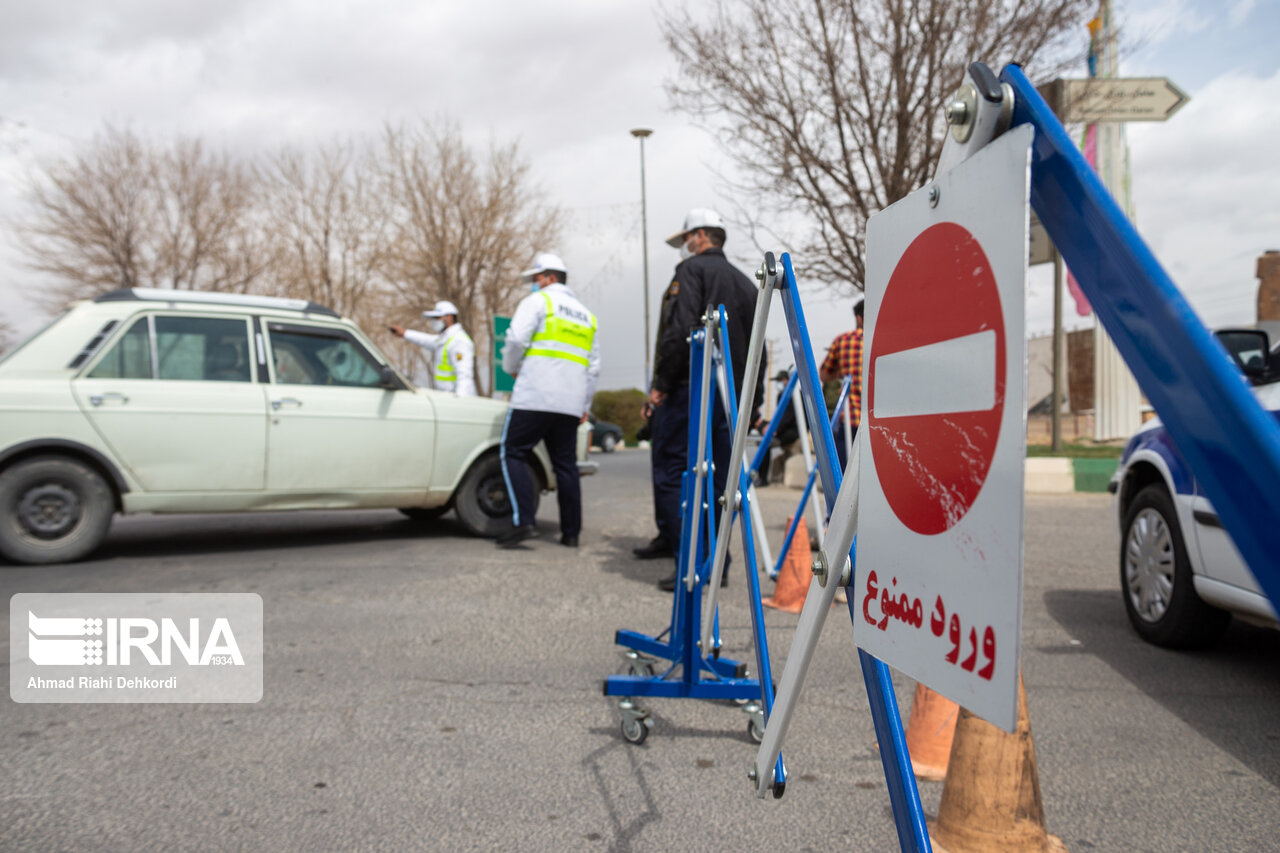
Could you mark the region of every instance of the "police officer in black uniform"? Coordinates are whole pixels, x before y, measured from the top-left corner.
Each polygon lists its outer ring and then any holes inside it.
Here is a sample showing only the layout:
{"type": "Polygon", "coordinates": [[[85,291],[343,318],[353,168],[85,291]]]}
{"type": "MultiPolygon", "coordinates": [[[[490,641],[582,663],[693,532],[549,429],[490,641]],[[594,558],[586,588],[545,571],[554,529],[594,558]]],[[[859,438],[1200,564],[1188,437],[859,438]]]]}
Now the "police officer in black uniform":
{"type": "MultiPolygon", "coordinates": [[[[689,397],[689,334],[701,326],[701,317],[708,308],[725,305],[735,388],[742,389],[757,292],[746,276],[728,261],[723,251],[726,234],[722,218],[713,210],[698,207],[688,212],[682,229],[668,239],[667,244],[680,249],[683,256],[664,302],[656,353],[654,378],[648,401],[653,408],[651,445],[655,506],[660,532],[678,556],[681,530],[680,507],[681,476],[687,467],[687,441],[691,401],[689,397]]],[[[710,439],[715,467],[715,494],[723,494],[728,472],[732,438],[719,397],[711,399],[713,414],[710,439]]],[[[758,377],[751,377],[756,392],[752,410],[741,415],[752,418],[763,396],[758,377]]],[[[658,583],[665,590],[674,589],[675,571],[658,583]]]]}

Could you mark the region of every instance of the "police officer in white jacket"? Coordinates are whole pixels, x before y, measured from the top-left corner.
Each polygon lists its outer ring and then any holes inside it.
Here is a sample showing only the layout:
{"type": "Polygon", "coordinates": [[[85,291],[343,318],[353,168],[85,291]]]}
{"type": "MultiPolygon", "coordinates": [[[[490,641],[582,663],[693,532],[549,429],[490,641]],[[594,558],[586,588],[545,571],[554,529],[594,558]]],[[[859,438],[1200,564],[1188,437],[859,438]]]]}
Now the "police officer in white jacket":
{"type": "Polygon", "coordinates": [[[427,352],[432,374],[432,387],[436,390],[451,392],[458,396],[476,396],[474,376],[474,343],[458,321],[458,309],[451,301],[441,300],[436,303],[434,309],[421,313],[427,319],[430,334],[394,325],[388,327],[393,334],[421,347],[427,352]]]}
{"type": "Polygon", "coordinates": [[[516,378],[503,431],[501,456],[504,475],[513,507],[513,528],[496,539],[499,547],[509,547],[536,535],[532,506],[534,485],[529,476],[527,462],[537,442],[545,441],[556,478],[562,545],[576,548],[581,527],[581,498],[576,456],[577,428],[585,419],[598,382],[599,360],[596,317],[567,288],[567,269],[557,254],[539,253],[522,277],[535,291],[520,302],[508,328],[503,356],[503,369],[516,378]]]}

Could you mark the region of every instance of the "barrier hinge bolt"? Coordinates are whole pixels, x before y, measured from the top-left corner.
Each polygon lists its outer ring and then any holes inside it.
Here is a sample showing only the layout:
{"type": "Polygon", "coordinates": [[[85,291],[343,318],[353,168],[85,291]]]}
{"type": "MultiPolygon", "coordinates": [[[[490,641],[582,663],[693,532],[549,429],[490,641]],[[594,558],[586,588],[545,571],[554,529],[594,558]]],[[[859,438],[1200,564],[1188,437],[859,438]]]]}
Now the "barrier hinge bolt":
{"type": "Polygon", "coordinates": [[[940,199],[940,189],[936,184],[930,187],[928,196],[929,202],[931,207],[936,207],[940,199]]]}
{"type": "Polygon", "coordinates": [[[820,585],[825,587],[828,574],[828,562],[824,551],[819,551],[813,556],[812,567],[812,573],[819,581],[820,585]]]}
{"type": "Polygon", "coordinates": [[[754,784],[758,779],[758,773],[757,768],[754,764],[748,772],[748,779],[754,784]]]}

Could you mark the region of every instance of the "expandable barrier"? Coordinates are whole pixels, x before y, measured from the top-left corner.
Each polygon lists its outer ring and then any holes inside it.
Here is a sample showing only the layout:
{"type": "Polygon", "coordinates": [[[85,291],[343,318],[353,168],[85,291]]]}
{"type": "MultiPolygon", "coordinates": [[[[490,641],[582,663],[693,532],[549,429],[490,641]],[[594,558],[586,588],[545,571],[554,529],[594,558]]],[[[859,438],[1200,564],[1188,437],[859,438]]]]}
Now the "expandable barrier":
{"type": "MultiPolygon", "coordinates": [[[[728,344],[727,313],[722,306],[703,315],[703,327],[691,335],[687,466],[682,483],[682,528],[671,621],[666,631],[656,637],[625,630],[617,631],[615,643],[628,649],[629,673],[605,679],[604,695],[624,697],[619,701],[623,737],[634,744],[644,743],[653,724],[648,711],[635,700],[639,697],[751,700],[743,707],[751,716],[747,732],[756,743],[762,739],[766,715],[773,702],[773,687],[760,593],[749,475],[740,465],[730,471],[725,499],[715,500],[711,438],[714,404],[722,404],[730,428],[734,430],[739,463],[748,419],[738,417],[728,344]],[[735,518],[740,521],[758,677],[747,677],[747,665],[720,656],[720,642],[714,592],[719,587],[735,518]],[[713,517],[718,505],[725,510],[718,528],[713,517]],[[662,672],[655,671],[658,660],[670,663],[662,672]]],[[[774,794],[780,797],[785,786],[785,770],[780,754],[772,767],[780,782],[774,794]]],[[[743,406],[750,406],[752,387],[743,393],[743,406]]],[[[747,376],[755,376],[748,359],[747,376]]]]}

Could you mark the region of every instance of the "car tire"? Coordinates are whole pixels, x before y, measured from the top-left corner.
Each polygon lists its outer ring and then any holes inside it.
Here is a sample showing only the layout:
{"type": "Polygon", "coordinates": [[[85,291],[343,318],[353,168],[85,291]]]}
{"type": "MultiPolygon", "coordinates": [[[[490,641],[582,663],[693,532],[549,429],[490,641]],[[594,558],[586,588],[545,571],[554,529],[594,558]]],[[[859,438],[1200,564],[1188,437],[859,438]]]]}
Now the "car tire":
{"type": "MultiPolygon", "coordinates": [[[[458,488],[454,502],[456,513],[463,526],[474,535],[492,538],[511,528],[513,514],[500,459],[497,454],[488,454],[474,463],[464,476],[458,488]]],[[[529,475],[534,484],[533,509],[536,517],[540,494],[539,479],[531,466],[527,466],[529,475]]]]}
{"type": "Polygon", "coordinates": [[[1185,542],[1172,499],[1163,485],[1153,484],[1142,489],[1135,497],[1124,517],[1120,559],[1120,582],[1128,618],[1138,634],[1149,643],[1172,648],[1200,648],[1210,645],[1221,636],[1230,619],[1230,614],[1207,604],[1196,594],[1185,542]]]}
{"type": "Polygon", "coordinates": [[[601,440],[601,449],[606,453],[613,453],[617,444],[617,439],[613,433],[606,433],[601,440]]]}
{"type": "Polygon", "coordinates": [[[412,521],[420,523],[426,523],[439,519],[451,509],[451,505],[446,504],[435,507],[426,508],[418,507],[412,507],[400,508],[398,511],[412,521]]]}
{"type": "Polygon", "coordinates": [[[41,456],[18,462],[0,474],[0,556],[20,564],[50,564],[80,560],[96,550],[105,538],[114,513],[114,500],[110,488],[99,473],[77,460],[56,456],[41,456]]]}

